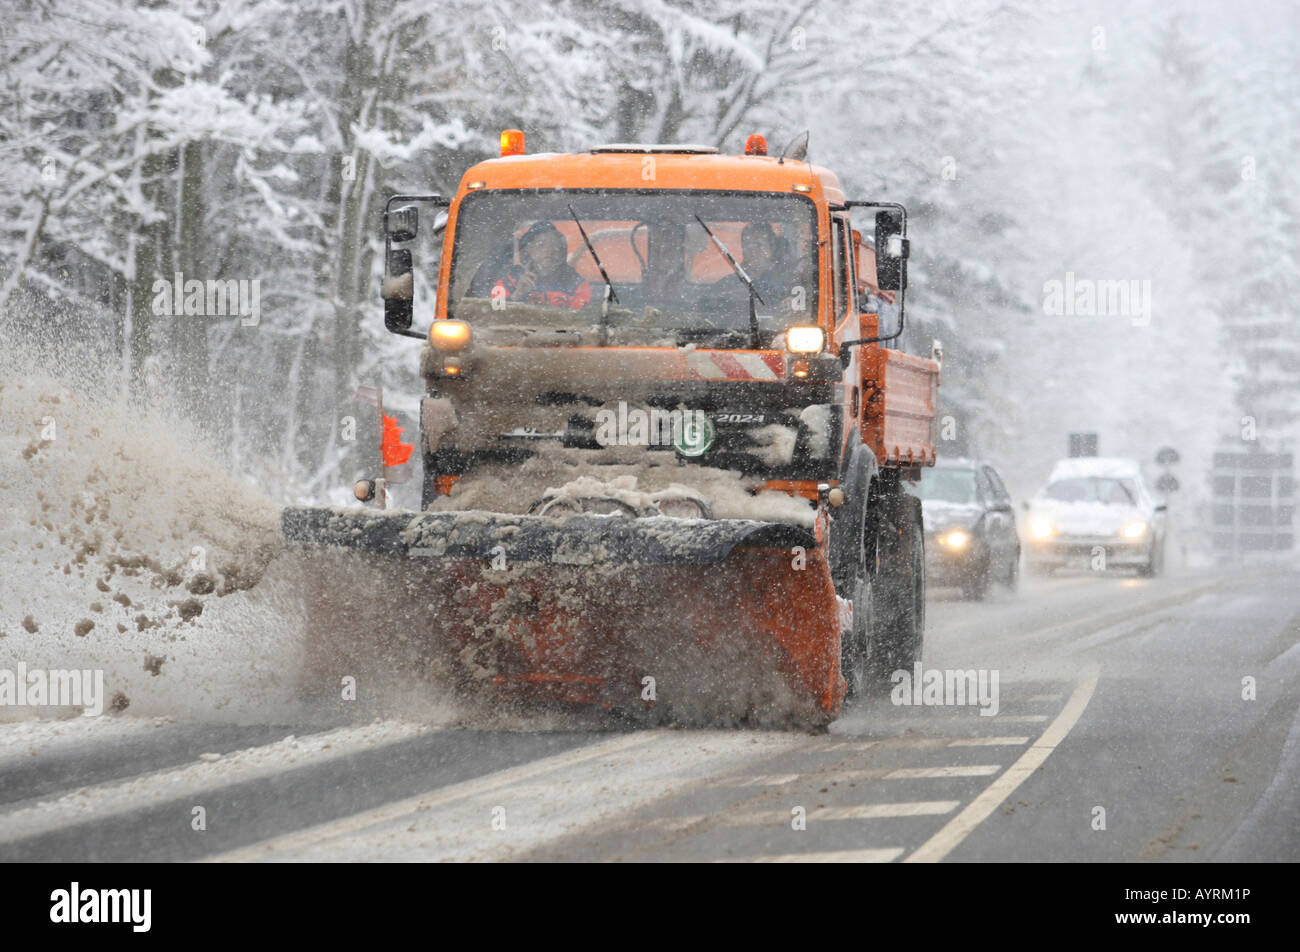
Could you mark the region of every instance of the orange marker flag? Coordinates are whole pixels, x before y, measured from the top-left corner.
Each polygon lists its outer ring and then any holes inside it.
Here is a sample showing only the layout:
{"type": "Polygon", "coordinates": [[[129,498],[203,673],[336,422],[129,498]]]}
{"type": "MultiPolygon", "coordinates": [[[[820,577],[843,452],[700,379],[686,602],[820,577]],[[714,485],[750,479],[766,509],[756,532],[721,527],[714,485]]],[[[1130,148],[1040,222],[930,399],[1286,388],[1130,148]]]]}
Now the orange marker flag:
{"type": "Polygon", "coordinates": [[[396,418],[383,414],[383,432],[381,440],[381,453],[385,467],[393,467],[405,464],[409,459],[414,449],[414,444],[405,444],[400,441],[404,429],[397,425],[396,418]]]}

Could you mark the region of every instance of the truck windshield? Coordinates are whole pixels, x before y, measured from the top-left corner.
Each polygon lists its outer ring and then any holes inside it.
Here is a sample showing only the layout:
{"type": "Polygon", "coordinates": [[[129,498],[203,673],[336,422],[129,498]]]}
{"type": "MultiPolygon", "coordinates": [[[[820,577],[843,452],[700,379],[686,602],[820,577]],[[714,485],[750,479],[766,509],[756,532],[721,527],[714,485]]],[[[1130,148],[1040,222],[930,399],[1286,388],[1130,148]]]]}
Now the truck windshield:
{"type": "Polygon", "coordinates": [[[714,346],[744,346],[749,330],[749,293],[696,218],[702,219],[747,272],[763,302],[758,307],[762,334],[775,338],[791,325],[816,323],[816,206],[804,197],[764,193],[604,190],[500,191],[474,192],[460,203],[455,229],[447,316],[484,328],[545,331],[580,330],[601,322],[606,282],[574,219],[580,220],[614,290],[618,304],[609,303],[607,323],[613,333],[657,335],[681,342],[713,339],[714,346]]]}

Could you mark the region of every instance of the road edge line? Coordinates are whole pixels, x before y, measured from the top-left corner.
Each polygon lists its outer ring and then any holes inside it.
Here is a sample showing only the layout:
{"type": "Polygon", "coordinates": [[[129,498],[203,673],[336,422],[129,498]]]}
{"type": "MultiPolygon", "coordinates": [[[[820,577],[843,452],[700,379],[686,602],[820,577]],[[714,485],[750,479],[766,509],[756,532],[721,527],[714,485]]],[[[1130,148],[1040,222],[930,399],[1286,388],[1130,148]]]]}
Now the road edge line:
{"type": "Polygon", "coordinates": [[[1099,681],[1101,667],[1093,665],[1087,671],[1058,716],[1029,749],[965,808],[921,846],[904,859],[904,863],[939,862],[961,843],[972,831],[990,815],[1042,764],[1074,727],[1089,703],[1099,681]]]}

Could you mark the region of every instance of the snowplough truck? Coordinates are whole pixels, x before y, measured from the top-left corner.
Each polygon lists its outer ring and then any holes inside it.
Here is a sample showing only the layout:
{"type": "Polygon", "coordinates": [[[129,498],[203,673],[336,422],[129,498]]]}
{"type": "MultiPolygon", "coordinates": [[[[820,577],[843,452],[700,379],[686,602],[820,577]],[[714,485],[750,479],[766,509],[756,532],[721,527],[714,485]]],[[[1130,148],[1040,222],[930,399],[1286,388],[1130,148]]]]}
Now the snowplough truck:
{"type": "Polygon", "coordinates": [[[942,355],[937,341],[926,358],[901,352],[908,244],[905,208],[892,202],[849,200],[834,173],[805,161],[806,144],[771,156],[762,136],[750,136],[742,155],[694,145],[609,145],[578,154],[527,154],[521,131],[502,133],[500,155],[467,169],[454,196],[396,194],[385,205],[384,321],[389,332],[421,340],[420,369],[426,384],[414,457],[422,464],[420,511],[387,508],[384,474],[402,458],[392,432],[384,440],[384,467],[356,484],[356,507],[286,508],[284,537],[309,566],[340,559],[342,574],[320,571],[308,607],[306,682],[336,693],[341,679],[374,662],[499,703],[583,704],[676,723],[824,724],[839,716],[844,699],[921,660],[925,588],[921,508],[905,485],[935,460],[935,408],[942,355]],[[429,327],[413,329],[420,210],[431,211],[443,242],[429,327]]]}

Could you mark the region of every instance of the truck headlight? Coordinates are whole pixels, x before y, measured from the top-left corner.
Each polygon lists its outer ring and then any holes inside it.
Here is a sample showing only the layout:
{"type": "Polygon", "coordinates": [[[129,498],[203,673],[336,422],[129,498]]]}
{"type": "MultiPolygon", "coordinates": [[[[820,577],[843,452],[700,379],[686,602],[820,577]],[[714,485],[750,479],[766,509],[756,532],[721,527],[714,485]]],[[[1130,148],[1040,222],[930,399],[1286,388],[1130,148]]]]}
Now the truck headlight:
{"type": "Polygon", "coordinates": [[[1125,538],[1132,539],[1137,539],[1142,537],[1147,531],[1147,522],[1140,520],[1128,523],[1122,530],[1122,534],[1125,538]]]}
{"type": "Polygon", "coordinates": [[[433,322],[429,331],[429,341],[434,348],[444,353],[454,353],[465,349],[470,344],[471,334],[469,325],[461,321],[440,319],[433,322]]]}
{"type": "Polygon", "coordinates": [[[825,334],[822,328],[818,326],[798,326],[787,329],[785,337],[787,350],[793,353],[818,353],[823,349],[825,342],[825,334]]]}
{"type": "Polygon", "coordinates": [[[1055,534],[1055,528],[1049,519],[1040,516],[1031,518],[1029,525],[1030,534],[1035,539],[1046,539],[1055,534]]]}

